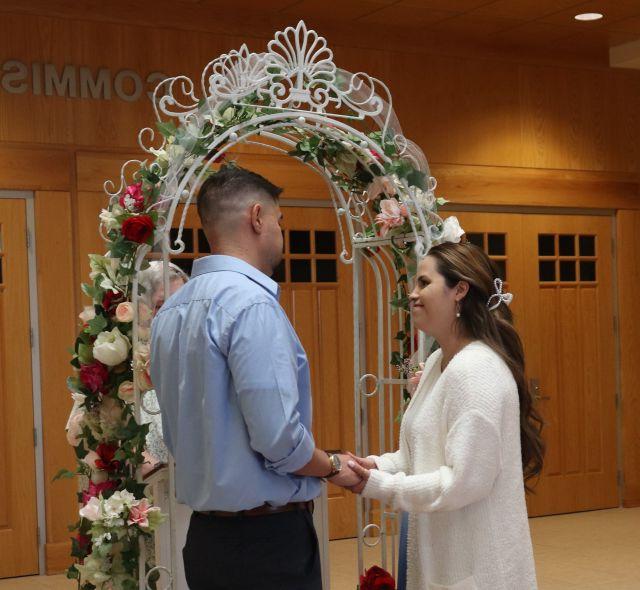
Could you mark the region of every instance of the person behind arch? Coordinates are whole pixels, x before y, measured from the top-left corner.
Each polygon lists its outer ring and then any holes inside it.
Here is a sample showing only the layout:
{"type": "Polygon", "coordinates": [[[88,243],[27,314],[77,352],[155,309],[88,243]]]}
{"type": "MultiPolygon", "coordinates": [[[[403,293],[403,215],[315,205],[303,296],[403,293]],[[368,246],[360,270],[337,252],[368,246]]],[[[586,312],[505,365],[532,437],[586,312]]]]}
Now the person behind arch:
{"type": "MultiPolygon", "coordinates": [[[[141,467],[143,478],[159,467],[167,463],[169,454],[162,438],[162,427],[160,411],[155,390],[151,389],[143,394],[140,410],[141,414],[141,422],[150,424],[149,431],[146,438],[146,447],[143,453],[145,461],[141,467]]],[[[145,292],[142,296],[151,310],[154,317],[162,306],[166,298],[164,292],[164,262],[157,260],[149,262],[149,267],[139,273],[138,282],[145,288],[145,292]]],[[[189,276],[180,268],[172,262],[168,264],[169,283],[169,296],[174,294],[189,280],[189,276]]]]}
{"type": "Polygon", "coordinates": [[[540,436],[542,422],[532,404],[532,396],[525,378],[523,346],[512,322],[509,293],[504,293],[493,263],[481,249],[469,243],[448,243],[434,246],[418,266],[416,285],[409,297],[415,326],[435,339],[441,347],[427,359],[420,382],[402,419],[399,451],[378,457],[352,458],[350,465],[364,480],[351,491],[389,503],[409,513],[407,568],[407,590],[441,589],[470,590],[529,590],[537,588],[536,576],[525,502],[525,481],[541,473],[544,448],[540,436]]]}

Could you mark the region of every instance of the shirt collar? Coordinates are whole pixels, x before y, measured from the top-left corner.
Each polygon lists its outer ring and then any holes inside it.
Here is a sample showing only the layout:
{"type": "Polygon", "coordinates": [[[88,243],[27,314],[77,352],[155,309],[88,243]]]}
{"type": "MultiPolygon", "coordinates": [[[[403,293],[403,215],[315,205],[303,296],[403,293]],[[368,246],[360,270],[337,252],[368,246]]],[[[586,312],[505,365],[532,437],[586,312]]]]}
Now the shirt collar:
{"type": "Polygon", "coordinates": [[[208,273],[220,271],[227,271],[236,272],[244,275],[261,286],[277,299],[279,298],[280,288],[278,284],[269,277],[255,267],[244,261],[235,257],[224,255],[212,255],[197,259],[193,263],[191,278],[208,273]]]}

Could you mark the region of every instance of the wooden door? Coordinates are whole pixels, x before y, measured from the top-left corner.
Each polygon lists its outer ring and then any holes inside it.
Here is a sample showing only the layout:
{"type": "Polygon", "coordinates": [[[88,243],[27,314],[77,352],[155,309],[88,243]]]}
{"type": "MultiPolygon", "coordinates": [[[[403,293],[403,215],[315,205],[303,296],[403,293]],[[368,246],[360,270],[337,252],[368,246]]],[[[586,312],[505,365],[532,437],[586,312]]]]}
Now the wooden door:
{"type": "MultiPolygon", "coordinates": [[[[308,357],[311,369],[313,405],[313,433],[318,448],[354,450],[353,381],[352,288],[351,268],[339,261],[340,246],[334,209],[323,207],[290,207],[282,200],[284,243],[284,258],[273,277],[281,286],[281,303],[301,340],[308,357]]],[[[356,536],[355,496],[338,486],[329,485],[329,534],[331,539],[356,536]]],[[[185,244],[185,252],[171,259],[189,273],[194,259],[209,254],[209,248],[194,207],[189,208],[182,238],[185,244]]],[[[178,209],[175,219],[180,220],[182,208],[178,209]]],[[[175,228],[172,235],[177,236],[175,228]]]]}
{"type": "Polygon", "coordinates": [[[0,578],[36,574],[38,570],[38,549],[32,390],[28,274],[25,201],[20,199],[0,199],[0,571],[0,578]]]}
{"type": "MultiPolygon", "coordinates": [[[[314,437],[318,448],[353,450],[355,442],[354,436],[352,298],[351,267],[339,262],[340,245],[334,208],[284,207],[285,253],[284,260],[274,277],[282,287],[281,302],[292,322],[308,355],[311,368],[314,415],[314,437]]],[[[351,492],[329,484],[329,538],[334,539],[356,536],[355,498],[351,492]]]]}
{"type": "Polygon", "coordinates": [[[547,449],[543,475],[534,495],[529,496],[530,515],[552,514],[618,506],[616,435],[616,393],[612,258],[612,221],[609,217],[528,215],[522,226],[523,245],[525,249],[526,299],[525,321],[527,326],[525,344],[529,376],[537,386],[538,407],[546,423],[545,434],[547,449]]]}
{"type": "Polygon", "coordinates": [[[536,390],[537,406],[545,421],[544,437],[547,447],[543,474],[528,501],[529,513],[533,516],[618,506],[616,475],[616,428],[611,221],[608,217],[455,212],[470,240],[483,248],[502,267],[508,290],[514,293],[513,309],[516,325],[524,342],[528,376],[536,390]]]}

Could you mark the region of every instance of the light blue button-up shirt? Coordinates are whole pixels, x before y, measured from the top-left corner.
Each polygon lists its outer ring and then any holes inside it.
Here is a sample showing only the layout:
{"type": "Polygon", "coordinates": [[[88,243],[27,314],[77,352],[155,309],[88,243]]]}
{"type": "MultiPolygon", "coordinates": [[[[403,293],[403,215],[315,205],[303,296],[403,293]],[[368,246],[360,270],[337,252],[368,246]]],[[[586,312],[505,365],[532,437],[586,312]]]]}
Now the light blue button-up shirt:
{"type": "Polygon", "coordinates": [[[161,409],[164,439],[175,460],[177,500],[197,510],[240,511],[265,504],[282,505],[292,501],[306,501],[317,497],[321,490],[320,479],[292,474],[309,462],[315,446],[311,432],[312,411],[308,360],[297,336],[278,300],[279,287],[274,281],[251,265],[234,257],[215,255],[195,260],[191,280],[167,300],[152,323],[151,374],[161,409]]]}

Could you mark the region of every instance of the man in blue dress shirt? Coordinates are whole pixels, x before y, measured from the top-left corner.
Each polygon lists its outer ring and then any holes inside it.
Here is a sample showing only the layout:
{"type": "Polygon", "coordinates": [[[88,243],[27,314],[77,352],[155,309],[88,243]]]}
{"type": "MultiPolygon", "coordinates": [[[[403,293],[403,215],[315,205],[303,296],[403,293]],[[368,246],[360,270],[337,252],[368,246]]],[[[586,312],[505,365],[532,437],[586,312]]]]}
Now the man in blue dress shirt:
{"type": "Polygon", "coordinates": [[[321,590],[318,546],[312,519],[312,500],[321,493],[321,476],[348,488],[360,481],[347,465],[348,457],[316,449],[311,432],[312,410],[308,359],[294,330],[278,300],[280,287],[270,277],[282,258],[283,243],[279,197],[281,189],[254,173],[229,164],[205,181],[198,195],[198,212],[213,255],[195,260],[191,280],[165,303],[153,321],[151,374],[161,409],[164,439],[176,463],[176,499],[194,509],[183,554],[187,581],[191,590],[321,590]]]}

